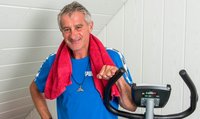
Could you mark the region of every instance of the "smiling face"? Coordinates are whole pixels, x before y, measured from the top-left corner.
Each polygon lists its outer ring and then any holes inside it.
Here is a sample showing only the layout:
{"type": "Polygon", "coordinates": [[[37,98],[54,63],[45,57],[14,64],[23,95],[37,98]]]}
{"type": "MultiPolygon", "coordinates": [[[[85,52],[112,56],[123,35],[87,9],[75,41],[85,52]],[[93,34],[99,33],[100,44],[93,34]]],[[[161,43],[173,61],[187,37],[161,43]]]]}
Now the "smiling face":
{"type": "Polygon", "coordinates": [[[88,52],[89,42],[89,38],[90,34],[92,31],[93,26],[93,22],[88,23],[85,19],[85,15],[81,12],[77,12],[79,11],[69,14],[65,14],[61,16],[61,31],[65,41],[67,45],[72,51],[75,58],[79,58],[87,56],[88,52]]]}

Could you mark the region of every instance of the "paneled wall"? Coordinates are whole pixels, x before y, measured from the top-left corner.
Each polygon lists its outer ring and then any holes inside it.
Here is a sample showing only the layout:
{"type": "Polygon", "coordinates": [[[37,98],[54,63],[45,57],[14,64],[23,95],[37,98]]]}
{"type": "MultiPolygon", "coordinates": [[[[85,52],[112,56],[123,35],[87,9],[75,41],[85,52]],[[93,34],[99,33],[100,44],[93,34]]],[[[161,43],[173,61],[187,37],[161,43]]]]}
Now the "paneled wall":
{"type": "MultiPolygon", "coordinates": [[[[200,26],[200,18],[199,14],[200,8],[200,1],[196,0],[128,0],[118,13],[113,18],[109,24],[104,28],[98,36],[103,39],[105,44],[109,47],[113,47],[121,51],[125,55],[127,63],[135,83],[167,84],[171,84],[172,88],[171,96],[168,103],[164,109],[156,109],[154,113],[161,114],[169,114],[179,112],[185,110],[189,106],[190,102],[189,103],[190,96],[187,88],[178,74],[180,69],[186,69],[197,88],[197,90],[200,94],[200,81],[199,83],[200,75],[200,26]]],[[[198,103],[197,110],[187,119],[199,119],[200,115],[200,103],[198,103]]],[[[137,112],[143,112],[139,108],[137,112]]]]}
{"type": "MultiPolygon", "coordinates": [[[[193,80],[199,92],[200,92],[200,67],[200,18],[199,14],[200,8],[200,0],[128,0],[107,25],[105,27],[105,23],[110,20],[111,14],[117,11],[116,10],[100,9],[104,4],[97,4],[94,2],[89,2],[92,4],[89,11],[95,11],[93,19],[98,23],[95,27],[94,34],[100,33],[97,35],[107,47],[112,47],[122,52],[126,58],[127,63],[135,83],[171,84],[172,88],[172,93],[169,101],[164,109],[156,109],[155,113],[169,114],[170,113],[179,112],[187,108],[190,96],[189,95],[188,90],[179,76],[178,73],[180,69],[186,69],[193,80]]],[[[24,0],[13,1],[9,0],[0,0],[0,7],[0,87],[0,119],[7,119],[11,118],[19,119],[27,115],[26,119],[37,119],[38,115],[35,109],[28,115],[26,113],[32,109],[33,105],[31,101],[27,86],[30,84],[42,62],[49,54],[55,51],[62,38],[57,26],[56,16],[64,1],[50,1],[47,5],[47,1],[37,1],[31,0],[28,2],[24,0]],[[9,111],[2,112],[6,109],[9,111]]],[[[198,119],[200,116],[200,104],[198,104],[197,109],[188,119],[198,119]]],[[[54,102],[49,102],[49,106],[54,116],[57,115],[54,106],[54,102]]],[[[121,0],[115,3],[119,6],[121,6],[121,0]]],[[[137,112],[142,112],[144,111],[138,108],[137,112]]],[[[83,0],[83,4],[88,2],[83,0]]],[[[113,1],[117,0],[108,0],[113,1]]]]}
{"type": "MultiPolygon", "coordinates": [[[[199,6],[200,2],[197,0],[128,0],[126,3],[107,25],[98,35],[98,36],[103,42],[107,47],[112,47],[117,49],[121,51],[125,55],[127,63],[135,83],[167,84],[171,84],[172,88],[171,96],[168,103],[164,109],[156,109],[154,113],[161,114],[169,114],[179,112],[185,110],[189,105],[190,94],[188,94],[188,90],[184,84],[178,73],[180,69],[186,69],[194,82],[197,88],[198,93],[200,90],[200,82],[198,81],[200,78],[200,31],[200,16],[198,15],[200,10],[199,6]]],[[[192,115],[186,118],[191,119],[198,119],[200,116],[200,104],[198,103],[196,111],[192,115]]],[[[139,108],[136,112],[141,114],[144,111],[139,108]]]]}
{"type": "Polygon", "coordinates": [[[56,17],[58,10],[52,9],[52,7],[48,8],[42,8],[43,5],[37,6],[37,4],[32,4],[24,5],[28,2],[21,0],[17,1],[1,0],[0,3],[0,61],[1,59],[0,66],[0,119],[23,119],[33,108],[33,104],[30,96],[28,87],[30,83],[34,78],[40,66],[43,61],[50,53],[55,52],[59,43],[61,39],[61,35],[57,27],[56,17]]]}

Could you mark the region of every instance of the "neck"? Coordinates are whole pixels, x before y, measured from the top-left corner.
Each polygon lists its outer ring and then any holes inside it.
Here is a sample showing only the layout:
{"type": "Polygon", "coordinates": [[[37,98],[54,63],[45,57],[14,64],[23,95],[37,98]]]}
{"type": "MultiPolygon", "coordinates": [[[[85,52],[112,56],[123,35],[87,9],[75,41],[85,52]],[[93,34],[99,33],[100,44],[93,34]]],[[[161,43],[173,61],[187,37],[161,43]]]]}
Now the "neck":
{"type": "Polygon", "coordinates": [[[80,59],[85,57],[88,56],[88,52],[79,52],[73,51],[72,53],[72,57],[76,59],[80,59]]]}

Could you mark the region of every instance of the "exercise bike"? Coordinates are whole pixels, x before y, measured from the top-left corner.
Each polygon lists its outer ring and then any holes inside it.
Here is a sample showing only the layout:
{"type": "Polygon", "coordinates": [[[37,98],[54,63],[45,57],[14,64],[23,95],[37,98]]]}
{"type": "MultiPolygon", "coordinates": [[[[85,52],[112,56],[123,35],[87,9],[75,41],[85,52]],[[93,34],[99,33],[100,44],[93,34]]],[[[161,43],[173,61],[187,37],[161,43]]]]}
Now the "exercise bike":
{"type": "Polygon", "coordinates": [[[165,85],[140,85],[134,84],[131,86],[132,96],[133,100],[137,106],[137,107],[141,107],[145,108],[145,112],[144,114],[132,113],[115,109],[110,103],[110,98],[111,88],[114,83],[125,73],[125,69],[123,68],[119,68],[117,72],[115,74],[109,81],[105,89],[104,96],[104,103],[107,109],[111,112],[119,116],[132,119],[179,119],[184,118],[188,116],[193,113],[196,108],[197,103],[198,99],[198,96],[196,88],[194,84],[185,70],[181,70],[179,73],[182,78],[189,89],[190,91],[191,96],[190,101],[190,107],[184,111],[179,113],[164,115],[155,115],[154,112],[154,108],[163,108],[167,103],[169,99],[171,91],[171,87],[169,84],[165,85]]]}

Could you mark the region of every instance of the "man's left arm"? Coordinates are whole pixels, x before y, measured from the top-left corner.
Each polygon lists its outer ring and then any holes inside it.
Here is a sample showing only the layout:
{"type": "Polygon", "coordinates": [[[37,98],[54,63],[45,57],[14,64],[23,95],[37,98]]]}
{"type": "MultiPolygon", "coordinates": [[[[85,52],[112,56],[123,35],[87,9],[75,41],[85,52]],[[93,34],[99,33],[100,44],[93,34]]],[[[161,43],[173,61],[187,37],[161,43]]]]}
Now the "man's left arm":
{"type": "Polygon", "coordinates": [[[117,86],[120,94],[119,101],[120,106],[124,108],[125,109],[129,110],[130,111],[135,111],[137,107],[136,106],[134,102],[133,101],[132,97],[131,88],[129,84],[125,81],[123,77],[121,77],[116,83],[117,86]]]}
{"type": "MultiPolygon", "coordinates": [[[[120,77],[116,83],[117,86],[120,94],[119,101],[120,106],[130,111],[135,111],[137,107],[136,106],[132,99],[131,88],[129,84],[127,83],[123,77],[124,76],[120,77]]],[[[109,80],[115,73],[118,69],[116,66],[104,65],[101,70],[97,76],[100,79],[105,79],[109,80]]]]}

